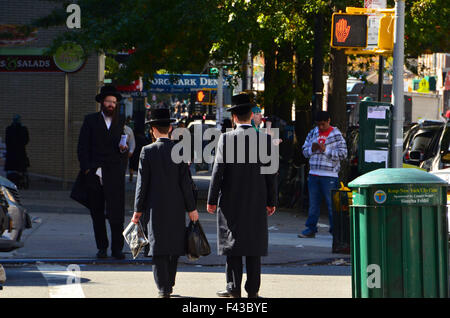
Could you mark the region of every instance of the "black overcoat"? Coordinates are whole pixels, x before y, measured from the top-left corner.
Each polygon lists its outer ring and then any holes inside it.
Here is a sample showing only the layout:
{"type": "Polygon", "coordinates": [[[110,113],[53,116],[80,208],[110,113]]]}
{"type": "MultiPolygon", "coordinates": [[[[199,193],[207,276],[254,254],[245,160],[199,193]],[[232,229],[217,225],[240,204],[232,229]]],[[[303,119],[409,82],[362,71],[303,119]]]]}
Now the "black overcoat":
{"type": "Polygon", "coordinates": [[[28,169],[29,163],[25,147],[29,141],[29,136],[28,129],[20,124],[16,124],[14,123],[6,128],[5,135],[5,142],[7,151],[6,154],[4,170],[6,171],[10,170],[24,172],[28,169]]]}
{"type": "Polygon", "coordinates": [[[234,130],[223,134],[219,138],[208,196],[208,204],[217,206],[217,216],[218,254],[234,256],[267,256],[268,245],[267,206],[276,206],[277,198],[276,173],[266,174],[261,174],[261,167],[268,164],[263,164],[258,156],[256,162],[250,160],[250,143],[257,147],[256,153],[259,152],[260,138],[266,143],[267,154],[271,155],[271,136],[264,133],[257,132],[250,126],[240,126],[234,130]],[[245,139],[245,148],[239,149],[237,140],[245,133],[247,129],[252,129],[256,136],[256,140],[245,139]],[[234,154],[227,157],[227,143],[234,142],[234,154]],[[245,160],[238,163],[238,156],[245,149],[245,160]],[[234,162],[229,162],[232,158],[234,162]]]}
{"type": "Polygon", "coordinates": [[[124,121],[118,118],[113,119],[109,130],[101,113],[101,112],[86,115],[80,131],[78,146],[78,157],[80,164],[81,174],[90,169],[90,178],[86,177],[78,177],[71,194],[71,198],[83,197],[82,191],[89,191],[89,181],[94,179],[97,168],[102,168],[102,179],[105,198],[105,208],[106,214],[110,222],[120,223],[124,221],[125,199],[125,183],[126,157],[127,153],[121,153],[119,148],[120,138],[123,133],[124,121]]]}
{"type": "Polygon", "coordinates": [[[149,255],[169,255],[178,256],[185,255],[185,246],[186,213],[195,210],[196,206],[187,163],[175,163],[171,157],[172,148],[176,144],[168,138],[160,138],[155,142],[142,148],[140,155],[135,197],[135,212],[147,213],[148,225],[148,237],[150,244],[149,255]]]}

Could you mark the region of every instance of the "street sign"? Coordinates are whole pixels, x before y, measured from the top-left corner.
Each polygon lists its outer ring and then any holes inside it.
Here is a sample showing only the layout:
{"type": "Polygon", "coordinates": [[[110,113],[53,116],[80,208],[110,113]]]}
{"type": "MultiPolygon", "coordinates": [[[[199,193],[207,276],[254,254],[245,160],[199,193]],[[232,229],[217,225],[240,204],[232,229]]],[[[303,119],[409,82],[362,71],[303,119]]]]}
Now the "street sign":
{"type": "MultiPolygon", "coordinates": [[[[376,49],[378,45],[378,36],[380,25],[380,20],[383,15],[378,13],[368,13],[368,47],[364,50],[372,51],[376,49]]],[[[387,4],[385,0],[364,0],[364,8],[375,9],[385,9],[387,4]]]]}
{"type": "Polygon", "coordinates": [[[367,48],[368,15],[362,14],[334,13],[332,17],[332,27],[331,46],[335,48],[367,48]]]}

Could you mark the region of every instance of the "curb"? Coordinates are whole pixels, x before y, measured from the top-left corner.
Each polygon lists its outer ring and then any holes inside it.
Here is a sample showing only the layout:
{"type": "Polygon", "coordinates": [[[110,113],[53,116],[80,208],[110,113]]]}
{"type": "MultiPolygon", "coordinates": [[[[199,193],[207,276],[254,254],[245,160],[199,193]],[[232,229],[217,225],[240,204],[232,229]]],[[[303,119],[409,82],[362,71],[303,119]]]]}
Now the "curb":
{"type": "MultiPolygon", "coordinates": [[[[76,264],[81,265],[85,264],[94,265],[137,265],[141,264],[144,265],[153,264],[151,256],[146,259],[139,259],[135,260],[131,259],[120,260],[110,259],[98,259],[94,258],[78,259],[60,259],[56,258],[40,259],[4,259],[0,261],[0,266],[3,265],[7,267],[13,265],[23,265],[46,264],[76,264]]],[[[293,261],[274,263],[266,263],[262,262],[261,265],[266,266],[296,265],[311,266],[331,265],[340,266],[349,266],[350,258],[329,258],[325,259],[317,259],[293,261]],[[332,264],[337,261],[343,261],[339,264],[332,264]]],[[[177,264],[207,267],[214,267],[223,266],[226,264],[196,264],[192,262],[180,261],[177,264]]]]}

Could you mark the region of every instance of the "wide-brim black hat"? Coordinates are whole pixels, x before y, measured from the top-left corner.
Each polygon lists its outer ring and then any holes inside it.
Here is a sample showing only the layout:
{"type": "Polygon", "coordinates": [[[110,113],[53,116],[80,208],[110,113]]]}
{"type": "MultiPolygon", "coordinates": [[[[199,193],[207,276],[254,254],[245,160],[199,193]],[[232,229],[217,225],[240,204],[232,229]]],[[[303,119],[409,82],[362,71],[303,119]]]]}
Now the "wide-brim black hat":
{"type": "Polygon", "coordinates": [[[107,85],[102,87],[100,93],[96,95],[95,100],[100,103],[103,101],[106,96],[113,96],[117,98],[117,101],[120,101],[122,98],[121,94],[120,94],[114,86],[110,85],[107,85]]]}
{"type": "Polygon", "coordinates": [[[154,125],[161,125],[165,126],[170,124],[171,123],[176,121],[176,119],[174,118],[170,118],[170,112],[168,108],[159,108],[155,109],[152,109],[150,114],[150,118],[144,122],[147,124],[154,125]]]}
{"type": "Polygon", "coordinates": [[[227,111],[230,111],[239,115],[240,114],[245,114],[249,112],[250,112],[251,108],[255,106],[257,104],[252,103],[248,94],[243,93],[236,95],[232,96],[232,106],[227,109],[227,111]]]}

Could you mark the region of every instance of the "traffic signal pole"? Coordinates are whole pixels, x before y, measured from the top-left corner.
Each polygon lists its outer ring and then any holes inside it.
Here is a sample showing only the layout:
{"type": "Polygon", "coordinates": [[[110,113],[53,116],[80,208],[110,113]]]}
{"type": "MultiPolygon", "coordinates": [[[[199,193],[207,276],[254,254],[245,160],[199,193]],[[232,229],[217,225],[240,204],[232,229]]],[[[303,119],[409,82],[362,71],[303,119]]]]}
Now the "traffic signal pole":
{"type": "Polygon", "coordinates": [[[395,19],[394,40],[393,63],[393,74],[392,97],[391,103],[393,104],[392,143],[391,156],[393,168],[401,168],[403,164],[402,156],[403,144],[403,133],[404,111],[404,83],[403,79],[404,59],[404,24],[405,4],[405,0],[395,0],[395,19]]]}
{"type": "Polygon", "coordinates": [[[217,89],[217,93],[216,98],[217,98],[216,105],[216,127],[221,130],[221,126],[223,121],[223,66],[219,66],[219,73],[217,89]]]}

